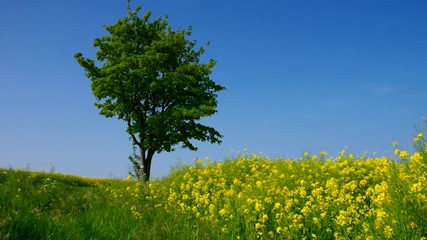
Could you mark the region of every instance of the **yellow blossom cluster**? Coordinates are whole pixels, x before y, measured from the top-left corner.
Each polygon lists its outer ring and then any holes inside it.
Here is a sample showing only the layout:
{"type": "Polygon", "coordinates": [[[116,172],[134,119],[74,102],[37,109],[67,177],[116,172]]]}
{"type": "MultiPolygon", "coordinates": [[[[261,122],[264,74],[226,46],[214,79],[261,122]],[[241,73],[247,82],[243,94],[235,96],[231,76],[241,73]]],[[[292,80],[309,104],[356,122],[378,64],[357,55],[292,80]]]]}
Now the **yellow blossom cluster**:
{"type": "MultiPolygon", "coordinates": [[[[208,226],[218,233],[221,238],[230,239],[397,239],[408,236],[412,239],[419,239],[427,235],[427,169],[425,148],[412,154],[397,147],[397,143],[392,143],[396,148],[395,154],[399,159],[387,156],[356,156],[347,152],[347,148],[334,158],[324,151],[315,156],[305,152],[299,159],[274,159],[264,156],[246,154],[223,162],[213,162],[209,158],[196,160],[194,166],[186,166],[174,169],[169,177],[144,184],[128,180],[125,189],[112,187],[106,188],[113,198],[125,202],[136,218],[142,218],[141,211],[144,206],[152,206],[158,211],[173,214],[187,221],[208,226]]],[[[417,143],[423,143],[423,135],[417,135],[417,143]]]]}

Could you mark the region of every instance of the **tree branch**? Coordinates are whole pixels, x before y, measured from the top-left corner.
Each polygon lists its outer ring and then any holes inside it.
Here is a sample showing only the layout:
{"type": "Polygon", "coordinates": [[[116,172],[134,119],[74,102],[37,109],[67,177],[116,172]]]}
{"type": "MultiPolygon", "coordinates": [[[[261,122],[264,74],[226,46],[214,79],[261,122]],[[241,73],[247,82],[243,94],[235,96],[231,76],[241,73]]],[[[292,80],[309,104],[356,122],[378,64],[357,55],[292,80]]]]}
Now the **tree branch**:
{"type": "MultiPolygon", "coordinates": [[[[138,140],[133,133],[129,132],[129,134],[130,134],[133,141],[137,146],[141,147],[141,138],[139,142],[138,140]]],[[[127,120],[128,128],[131,128],[131,123],[130,119],[127,120]]]]}

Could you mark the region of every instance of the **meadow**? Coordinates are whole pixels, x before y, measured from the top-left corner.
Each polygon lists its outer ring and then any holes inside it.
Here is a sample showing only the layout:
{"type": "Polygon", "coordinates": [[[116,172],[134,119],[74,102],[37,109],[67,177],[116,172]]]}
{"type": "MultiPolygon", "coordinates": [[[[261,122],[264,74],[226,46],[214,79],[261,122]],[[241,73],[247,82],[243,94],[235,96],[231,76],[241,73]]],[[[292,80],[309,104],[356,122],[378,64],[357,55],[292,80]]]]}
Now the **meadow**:
{"type": "Polygon", "coordinates": [[[194,165],[175,168],[168,177],[144,183],[129,178],[125,180],[113,179],[96,179],[53,173],[11,170],[0,170],[0,238],[5,239],[299,239],[427,239],[427,140],[420,132],[413,141],[414,149],[411,153],[400,148],[394,143],[395,151],[388,156],[356,156],[344,150],[335,157],[330,157],[325,151],[317,154],[305,153],[298,159],[272,159],[266,156],[245,153],[230,160],[219,162],[212,161],[207,158],[195,161],[194,165]]]}

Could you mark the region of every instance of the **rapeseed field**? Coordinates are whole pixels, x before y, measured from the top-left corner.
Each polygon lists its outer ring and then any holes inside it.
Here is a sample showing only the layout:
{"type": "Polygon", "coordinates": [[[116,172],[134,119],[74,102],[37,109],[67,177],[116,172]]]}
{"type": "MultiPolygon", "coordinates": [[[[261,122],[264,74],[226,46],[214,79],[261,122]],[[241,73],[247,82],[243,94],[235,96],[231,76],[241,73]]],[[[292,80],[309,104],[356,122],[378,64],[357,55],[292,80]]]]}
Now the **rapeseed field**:
{"type": "Polygon", "coordinates": [[[395,150],[391,155],[381,156],[374,155],[355,156],[345,149],[333,158],[323,151],[318,154],[305,153],[298,159],[272,159],[267,156],[245,153],[231,160],[220,162],[213,161],[208,158],[195,161],[194,165],[175,168],[168,177],[145,183],[133,180],[93,179],[66,175],[5,170],[0,171],[0,235],[5,239],[37,238],[42,239],[224,239],[427,239],[427,143],[425,135],[419,132],[413,140],[414,151],[410,152],[400,148],[397,143],[393,143],[395,150]]]}
{"type": "Polygon", "coordinates": [[[168,178],[149,183],[145,188],[139,183],[129,186],[120,193],[115,189],[110,189],[113,198],[120,199],[128,204],[134,218],[139,219],[144,218],[141,210],[146,205],[153,206],[157,211],[180,216],[180,221],[194,224],[194,233],[188,235],[195,238],[234,239],[427,239],[427,154],[425,136],[420,132],[413,141],[416,150],[413,154],[401,149],[394,142],[395,150],[393,156],[365,156],[357,157],[344,150],[336,157],[329,157],[327,153],[322,151],[317,156],[305,152],[300,159],[274,159],[253,154],[244,154],[232,160],[221,162],[215,162],[207,159],[195,161],[195,165],[175,169],[168,178]],[[129,203],[132,198],[141,199],[144,204],[129,203]],[[203,226],[204,232],[200,232],[199,226],[203,226]]]}

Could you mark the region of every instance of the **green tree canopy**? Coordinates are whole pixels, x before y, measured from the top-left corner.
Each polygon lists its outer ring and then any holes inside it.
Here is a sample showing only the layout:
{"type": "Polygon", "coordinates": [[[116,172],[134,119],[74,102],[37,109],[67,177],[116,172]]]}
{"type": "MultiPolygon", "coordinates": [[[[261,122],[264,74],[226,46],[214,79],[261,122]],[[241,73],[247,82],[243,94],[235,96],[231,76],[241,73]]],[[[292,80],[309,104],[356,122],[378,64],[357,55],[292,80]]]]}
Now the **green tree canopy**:
{"type": "Polygon", "coordinates": [[[100,110],[100,114],[109,117],[117,117],[127,123],[127,131],[130,135],[133,142],[140,150],[141,177],[147,182],[150,177],[151,162],[154,154],[164,151],[173,151],[175,146],[179,144],[191,150],[197,150],[190,140],[208,141],[212,143],[221,143],[221,134],[212,127],[203,125],[198,121],[203,117],[208,117],[217,112],[217,93],[225,88],[217,84],[210,78],[211,72],[216,63],[212,59],[206,63],[201,63],[200,58],[204,52],[204,47],[197,47],[196,41],[187,39],[191,34],[191,27],[185,30],[173,31],[165,18],[160,17],[150,22],[151,13],[149,10],[142,18],[138,16],[141,6],[132,11],[128,6],[128,15],[110,26],[104,26],[109,35],[94,39],[94,47],[98,48],[95,60],[83,57],[83,53],[78,53],[74,56],[85,71],[86,75],[91,81],[91,89],[97,100],[95,104],[100,110]]]}

